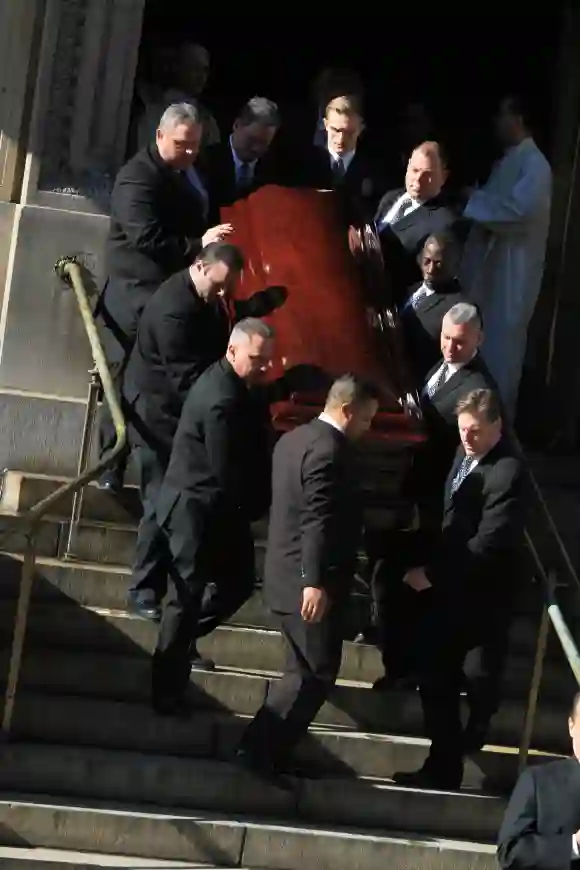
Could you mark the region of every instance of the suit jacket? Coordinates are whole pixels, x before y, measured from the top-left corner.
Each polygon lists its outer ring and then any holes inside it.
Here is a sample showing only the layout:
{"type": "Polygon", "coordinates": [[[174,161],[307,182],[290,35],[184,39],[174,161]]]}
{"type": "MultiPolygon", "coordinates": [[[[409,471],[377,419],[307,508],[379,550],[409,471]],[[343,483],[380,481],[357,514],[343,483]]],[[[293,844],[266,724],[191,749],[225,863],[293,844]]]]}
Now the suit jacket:
{"type": "Polygon", "coordinates": [[[440,544],[433,559],[427,567],[426,573],[435,588],[445,590],[452,596],[454,612],[472,611],[480,621],[507,619],[511,611],[511,598],[518,559],[521,555],[527,496],[525,471],[522,459],[510,445],[507,437],[503,437],[493,449],[483,457],[453,494],[452,485],[465,454],[462,446],[458,449],[445,485],[444,509],[440,544]]]}
{"type": "Polygon", "coordinates": [[[414,375],[417,386],[422,384],[428,371],[432,369],[441,357],[440,340],[442,321],[447,312],[457,303],[466,301],[457,278],[437,286],[434,293],[420,300],[416,309],[406,303],[423,282],[417,282],[407,289],[405,300],[400,307],[400,314],[408,360],[414,375]]]}
{"type": "Polygon", "coordinates": [[[360,225],[372,221],[379,200],[381,187],[381,174],[376,161],[368,149],[359,143],[354,155],[342,180],[337,184],[332,172],[332,159],[326,147],[310,146],[302,159],[304,163],[304,182],[309,186],[321,189],[337,190],[342,196],[346,220],[350,224],[360,225]]]}
{"type": "Polygon", "coordinates": [[[184,499],[191,507],[191,512],[203,517],[222,516],[234,513],[249,521],[261,517],[268,508],[270,487],[271,428],[267,405],[239,378],[225,357],[212,365],[196,380],[187,395],[173,442],[169,464],[158,496],[157,517],[159,525],[164,525],[178,499],[184,499]]]}
{"type": "Polygon", "coordinates": [[[234,302],[230,312],[220,299],[207,303],[198,296],[187,268],[170,278],[149,298],[139,321],[136,341],[127,366],[124,382],[124,396],[127,404],[133,444],[146,444],[168,457],[187,393],[192,385],[205,370],[225,354],[233,322],[248,316],[262,317],[271,310],[264,304],[264,294],[260,290],[249,299],[234,302]]]}
{"type": "Polygon", "coordinates": [[[326,422],[316,419],[282,436],[273,452],[272,499],[264,574],[266,600],[274,611],[292,613],[300,608],[303,587],[310,586],[324,588],[335,603],[341,603],[348,594],[354,573],[362,520],[354,477],[351,447],[344,435],[326,422]]]}
{"type": "MultiPolygon", "coordinates": [[[[417,258],[427,237],[435,232],[439,232],[452,226],[458,218],[458,214],[451,208],[444,193],[426,202],[392,225],[385,226],[380,232],[380,236],[387,273],[391,279],[395,301],[399,302],[404,288],[421,279],[417,258]]],[[[387,192],[380,201],[374,217],[377,228],[384,217],[396,202],[405,192],[404,187],[387,192]]]]}
{"type": "Polygon", "coordinates": [[[246,190],[240,192],[236,183],[236,170],[229,139],[224,142],[214,145],[207,149],[202,159],[202,165],[209,195],[210,215],[209,221],[212,226],[220,222],[220,210],[223,206],[227,206],[248,195],[263,186],[270,184],[285,184],[288,180],[286,165],[274,141],[266,154],[256,163],[252,182],[246,190]]]}
{"type": "Polygon", "coordinates": [[[517,870],[534,867],[538,870],[569,870],[573,856],[572,836],[580,827],[580,765],[577,759],[569,758],[527,768],[520,777],[511,796],[498,837],[498,861],[502,870],[517,870]]]}
{"type": "Polygon", "coordinates": [[[127,353],[130,349],[135,337],[139,315],[152,293],[171,275],[189,266],[201,248],[201,237],[205,231],[204,208],[200,197],[183,173],[175,171],[163,162],[154,144],[141,150],[122,167],[116,179],[111,198],[111,220],[106,249],[106,269],[107,279],[95,313],[101,315],[105,324],[114,334],[127,353]]]}
{"type": "Polygon", "coordinates": [[[451,444],[454,452],[459,439],[455,409],[459,400],[473,390],[480,389],[497,389],[495,382],[486,367],[480,354],[476,353],[472,360],[467,363],[456,372],[437,390],[432,398],[427,397],[424,389],[442,363],[441,356],[425,376],[420,396],[420,400],[428,431],[430,441],[442,447],[451,444]]]}

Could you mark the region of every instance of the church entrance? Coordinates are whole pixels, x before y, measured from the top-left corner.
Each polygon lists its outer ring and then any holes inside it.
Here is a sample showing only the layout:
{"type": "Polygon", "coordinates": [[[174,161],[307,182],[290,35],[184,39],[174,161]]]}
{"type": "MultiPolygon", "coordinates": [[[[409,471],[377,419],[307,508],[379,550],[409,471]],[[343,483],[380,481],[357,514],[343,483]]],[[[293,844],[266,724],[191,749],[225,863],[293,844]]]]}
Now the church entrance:
{"type": "Polygon", "coordinates": [[[157,0],[147,0],[141,50],[142,58],[156,43],[174,42],[186,36],[205,45],[211,53],[211,74],[204,97],[223,129],[228,129],[236,109],[255,93],[276,100],[289,118],[309,97],[311,82],[323,66],[351,67],[362,74],[367,90],[367,118],[369,135],[387,143],[408,104],[419,100],[427,106],[447,142],[455,175],[467,183],[486,175],[494,152],[489,121],[499,93],[512,89],[525,92],[535,109],[538,143],[550,153],[554,81],[561,25],[560,3],[526,8],[525,15],[494,12],[494,4],[487,4],[478,15],[472,6],[462,12],[443,12],[444,4],[418,9],[397,7],[396,12],[372,12],[348,5],[337,15],[289,15],[278,10],[242,13],[157,0]]]}

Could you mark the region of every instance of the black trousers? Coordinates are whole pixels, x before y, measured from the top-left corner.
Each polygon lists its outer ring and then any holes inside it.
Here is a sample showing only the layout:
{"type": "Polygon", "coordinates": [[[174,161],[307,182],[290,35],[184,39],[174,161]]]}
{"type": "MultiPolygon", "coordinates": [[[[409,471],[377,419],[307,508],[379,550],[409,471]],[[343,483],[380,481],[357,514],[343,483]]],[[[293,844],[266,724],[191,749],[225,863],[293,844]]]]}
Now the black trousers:
{"type": "Polygon", "coordinates": [[[437,539],[424,533],[400,533],[398,537],[393,537],[391,555],[375,566],[372,581],[372,593],[375,622],[386,675],[394,677],[412,676],[418,679],[423,708],[426,735],[432,740],[431,763],[449,766],[461,762],[463,730],[460,714],[460,697],[462,690],[466,690],[471,722],[485,730],[499,705],[501,694],[501,678],[506,657],[511,608],[500,601],[494,614],[478,610],[477,596],[466,606],[434,589],[417,593],[402,583],[403,574],[411,567],[427,563],[432,548],[437,546],[437,539]]]}
{"type": "MultiPolygon", "coordinates": [[[[121,342],[115,333],[109,327],[101,325],[100,334],[106,359],[109,367],[113,384],[117,398],[123,405],[123,386],[125,371],[133,344],[123,337],[121,342]]],[[[100,410],[98,433],[99,458],[103,458],[106,453],[113,449],[116,441],[116,431],[106,401],[102,401],[100,410]]],[[[116,475],[122,484],[125,474],[131,451],[129,442],[118,456],[110,472],[116,475]]]]}
{"type": "Polygon", "coordinates": [[[168,562],[165,535],[159,527],[156,516],[157,497],[169,462],[169,454],[146,446],[139,445],[133,449],[137,460],[141,501],[143,511],[138,530],[133,569],[133,579],[132,590],[155,602],[161,602],[167,591],[167,580],[168,562]]]}
{"type": "Polygon", "coordinates": [[[254,542],[249,521],[238,511],[211,517],[182,496],[174,507],[162,532],[167,567],[168,589],[164,603],[157,646],[152,663],[152,695],[154,701],[173,700],[183,695],[189,683],[190,661],[190,648],[195,639],[210,632],[236,611],[251,595],[255,586],[254,542]],[[208,586],[212,581],[216,584],[213,594],[205,595],[208,586]]]}
{"type": "Polygon", "coordinates": [[[426,735],[432,742],[427,766],[440,770],[459,770],[462,763],[464,730],[461,717],[461,691],[466,689],[470,723],[486,730],[499,705],[501,689],[501,678],[507,652],[509,623],[502,620],[484,622],[468,613],[461,620],[461,612],[454,613],[452,620],[447,620],[448,608],[443,609],[434,600],[430,612],[427,604],[422,617],[423,645],[424,655],[419,674],[419,685],[426,735]]]}
{"type": "Polygon", "coordinates": [[[298,613],[277,613],[286,645],[287,653],[284,673],[280,680],[272,680],[265,702],[243,736],[241,747],[257,764],[280,770],[287,758],[307,732],[309,726],[327,699],[336,681],[342,658],[344,615],[343,608],[331,608],[320,623],[306,623],[298,613]]]}

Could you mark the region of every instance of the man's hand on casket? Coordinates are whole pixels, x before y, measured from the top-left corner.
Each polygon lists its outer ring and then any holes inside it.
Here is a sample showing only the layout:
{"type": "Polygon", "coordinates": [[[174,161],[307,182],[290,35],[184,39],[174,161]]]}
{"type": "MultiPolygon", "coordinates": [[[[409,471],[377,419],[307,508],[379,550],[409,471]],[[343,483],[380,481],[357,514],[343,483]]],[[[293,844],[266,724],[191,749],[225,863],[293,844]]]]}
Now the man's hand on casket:
{"type": "Polygon", "coordinates": [[[240,300],[235,303],[237,313],[239,317],[265,317],[283,305],[288,296],[288,291],[286,287],[277,285],[273,285],[255,293],[248,300],[240,300]]]}

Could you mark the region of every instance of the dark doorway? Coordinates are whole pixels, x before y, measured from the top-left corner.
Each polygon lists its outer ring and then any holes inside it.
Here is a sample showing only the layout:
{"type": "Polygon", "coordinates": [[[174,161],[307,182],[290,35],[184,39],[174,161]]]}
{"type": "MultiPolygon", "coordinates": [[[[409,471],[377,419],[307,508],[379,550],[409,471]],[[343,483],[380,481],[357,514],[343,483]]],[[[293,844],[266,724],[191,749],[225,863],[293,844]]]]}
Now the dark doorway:
{"type": "Polygon", "coordinates": [[[255,93],[275,99],[289,117],[308,100],[310,83],[318,70],[329,65],[354,67],[363,75],[367,89],[367,118],[369,133],[378,142],[387,142],[395,133],[402,108],[411,101],[425,101],[450,152],[455,177],[470,183],[486,175],[493,152],[489,119],[499,94],[511,89],[524,91],[537,113],[536,138],[549,155],[551,142],[553,92],[561,21],[561,2],[511,12],[501,5],[467,6],[454,12],[441,11],[445,4],[425,7],[425,12],[399,5],[374,12],[367,7],[346,6],[335,16],[329,6],[329,15],[286,14],[274,5],[244,14],[215,6],[209,10],[172,0],[147,0],[141,50],[161,41],[173,42],[187,36],[205,45],[212,55],[212,75],[204,98],[226,131],[237,108],[255,93]]]}

